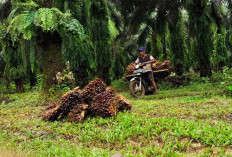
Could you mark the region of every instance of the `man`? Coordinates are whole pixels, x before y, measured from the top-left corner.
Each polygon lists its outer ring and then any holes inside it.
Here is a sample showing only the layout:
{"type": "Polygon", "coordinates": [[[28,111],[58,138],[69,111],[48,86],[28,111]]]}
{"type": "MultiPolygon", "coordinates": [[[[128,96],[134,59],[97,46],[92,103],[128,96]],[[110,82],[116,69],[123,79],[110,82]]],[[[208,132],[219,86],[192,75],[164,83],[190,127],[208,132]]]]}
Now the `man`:
{"type": "Polygon", "coordinates": [[[139,66],[143,67],[144,71],[145,71],[145,75],[147,75],[147,77],[151,82],[155,90],[155,94],[158,94],[158,90],[155,82],[153,77],[152,68],[152,63],[154,63],[157,61],[153,58],[154,57],[148,54],[146,54],[146,49],[145,47],[141,47],[137,50],[140,52],[140,58],[139,56],[135,62],[137,64],[141,63],[141,65],[139,66]]]}

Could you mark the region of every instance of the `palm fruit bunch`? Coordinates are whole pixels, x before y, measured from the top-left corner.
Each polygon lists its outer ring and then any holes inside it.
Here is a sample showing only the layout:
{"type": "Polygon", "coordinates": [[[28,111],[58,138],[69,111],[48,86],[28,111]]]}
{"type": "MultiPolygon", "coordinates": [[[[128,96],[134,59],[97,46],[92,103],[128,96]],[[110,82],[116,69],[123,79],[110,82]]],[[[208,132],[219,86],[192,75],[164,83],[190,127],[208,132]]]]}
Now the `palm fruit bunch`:
{"type": "Polygon", "coordinates": [[[133,72],[135,68],[136,64],[134,62],[130,64],[126,69],[127,73],[129,74],[133,73],[133,72]]]}
{"type": "Polygon", "coordinates": [[[132,103],[127,99],[121,95],[117,95],[113,98],[115,99],[111,102],[115,104],[112,106],[116,106],[114,105],[118,106],[118,111],[131,110],[132,106],[132,103]]]}
{"type": "Polygon", "coordinates": [[[68,92],[62,96],[60,103],[60,108],[62,111],[61,115],[61,119],[67,116],[67,114],[71,111],[73,107],[77,105],[82,103],[83,101],[82,91],[80,90],[73,89],[75,90],[68,92]]]}
{"type": "Polygon", "coordinates": [[[105,91],[106,87],[106,84],[104,82],[97,78],[98,79],[96,79],[92,81],[83,89],[82,94],[85,103],[89,104],[95,96],[105,91]]]}
{"type": "Polygon", "coordinates": [[[47,111],[53,109],[58,106],[59,106],[59,103],[55,103],[49,102],[47,105],[46,103],[47,107],[45,111],[47,111]]]}
{"type": "Polygon", "coordinates": [[[54,103],[49,105],[46,110],[42,116],[43,120],[53,121],[67,117],[69,122],[83,122],[88,115],[101,117],[105,118],[114,116],[118,111],[129,110],[131,109],[131,102],[124,97],[120,95],[115,95],[115,90],[111,87],[106,87],[106,84],[99,79],[94,79],[96,80],[92,81],[81,91],[78,87],[67,93],[63,95],[59,103],[54,103]]]}
{"type": "Polygon", "coordinates": [[[162,62],[158,61],[157,61],[154,63],[152,65],[153,70],[162,69],[169,69],[173,66],[172,65],[170,60],[166,60],[162,62]]]}
{"type": "Polygon", "coordinates": [[[60,108],[60,106],[57,102],[56,104],[53,104],[53,106],[48,106],[50,107],[46,109],[49,109],[45,111],[42,115],[42,119],[45,120],[49,121],[53,121],[57,120],[62,111],[60,108]]]}
{"type": "Polygon", "coordinates": [[[157,60],[156,62],[152,64],[152,68],[155,69],[160,69],[160,68],[162,64],[163,63],[157,60]]]}
{"type": "Polygon", "coordinates": [[[114,100],[115,94],[115,92],[113,88],[109,87],[110,88],[106,87],[108,88],[103,92],[94,97],[90,106],[89,111],[90,109],[90,114],[93,116],[101,117],[105,118],[114,116],[118,111],[118,106],[112,103],[110,103],[114,100]]]}
{"type": "Polygon", "coordinates": [[[88,112],[88,106],[90,105],[86,104],[79,104],[75,106],[74,106],[72,110],[68,113],[68,121],[73,122],[83,122],[85,119],[88,112]]]}

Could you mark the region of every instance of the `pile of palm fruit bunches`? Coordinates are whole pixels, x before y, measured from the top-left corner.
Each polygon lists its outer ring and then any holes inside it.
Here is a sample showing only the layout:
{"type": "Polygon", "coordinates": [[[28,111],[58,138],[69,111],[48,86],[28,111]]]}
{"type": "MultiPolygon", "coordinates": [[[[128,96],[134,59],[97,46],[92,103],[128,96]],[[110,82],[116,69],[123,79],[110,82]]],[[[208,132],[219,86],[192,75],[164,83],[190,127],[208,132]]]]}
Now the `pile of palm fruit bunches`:
{"type": "MultiPolygon", "coordinates": [[[[171,61],[170,60],[166,60],[162,62],[161,62],[157,60],[156,62],[152,64],[152,70],[156,71],[155,70],[167,69],[171,69],[172,67],[171,61]]],[[[126,69],[128,75],[129,74],[133,73],[134,70],[136,65],[135,62],[133,62],[129,65],[128,66],[126,69]]]]}
{"type": "Polygon", "coordinates": [[[68,121],[73,122],[83,122],[87,116],[97,117],[101,117],[106,118],[115,116],[119,111],[130,110],[132,106],[130,101],[124,97],[120,95],[116,94],[115,90],[111,87],[107,87],[105,83],[99,79],[96,79],[92,81],[82,90],[78,87],[70,91],[63,95],[59,103],[55,103],[48,106],[44,113],[42,115],[43,120],[51,121],[60,120],[67,117],[68,121]]]}

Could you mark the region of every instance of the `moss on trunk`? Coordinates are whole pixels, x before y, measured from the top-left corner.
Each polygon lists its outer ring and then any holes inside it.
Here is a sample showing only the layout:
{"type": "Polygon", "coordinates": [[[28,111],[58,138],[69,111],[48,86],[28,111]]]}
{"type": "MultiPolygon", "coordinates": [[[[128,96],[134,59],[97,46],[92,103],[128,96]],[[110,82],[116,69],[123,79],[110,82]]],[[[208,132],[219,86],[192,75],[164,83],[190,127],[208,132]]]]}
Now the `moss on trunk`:
{"type": "Polygon", "coordinates": [[[43,32],[42,29],[39,33],[38,40],[37,38],[38,46],[38,52],[40,53],[41,57],[42,68],[43,78],[43,89],[46,93],[52,85],[55,84],[55,77],[57,72],[61,72],[62,70],[62,61],[61,44],[61,40],[62,42],[60,35],[56,32],[43,32]]]}

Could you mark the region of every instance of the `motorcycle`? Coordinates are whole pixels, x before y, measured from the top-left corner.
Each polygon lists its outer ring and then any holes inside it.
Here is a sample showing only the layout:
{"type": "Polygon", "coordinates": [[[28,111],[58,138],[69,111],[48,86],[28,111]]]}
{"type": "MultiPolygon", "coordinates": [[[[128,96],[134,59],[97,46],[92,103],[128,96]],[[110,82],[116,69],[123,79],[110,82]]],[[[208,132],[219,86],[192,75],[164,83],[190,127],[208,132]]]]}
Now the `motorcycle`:
{"type": "Polygon", "coordinates": [[[131,74],[132,78],[131,80],[130,78],[130,82],[129,89],[132,95],[137,98],[142,97],[146,94],[153,94],[154,92],[154,88],[150,80],[148,80],[145,73],[146,73],[141,65],[142,64],[137,64],[135,67],[135,71],[134,69],[132,76],[131,74]]]}

